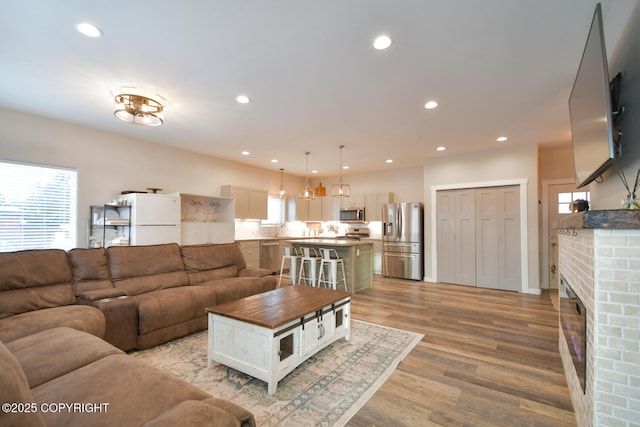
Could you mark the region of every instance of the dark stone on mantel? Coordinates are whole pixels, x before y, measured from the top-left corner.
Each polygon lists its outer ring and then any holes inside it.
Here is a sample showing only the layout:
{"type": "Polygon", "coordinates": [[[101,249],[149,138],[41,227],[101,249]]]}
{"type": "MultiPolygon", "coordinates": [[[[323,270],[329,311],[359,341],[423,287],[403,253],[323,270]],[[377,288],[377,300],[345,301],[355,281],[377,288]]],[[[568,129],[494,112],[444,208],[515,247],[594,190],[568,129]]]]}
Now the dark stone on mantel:
{"type": "Polygon", "coordinates": [[[585,211],[569,215],[555,222],[554,227],[558,229],[594,229],[598,228],[609,229],[640,229],[640,210],[634,210],[620,209],[618,210],[603,210],[585,211]]]}

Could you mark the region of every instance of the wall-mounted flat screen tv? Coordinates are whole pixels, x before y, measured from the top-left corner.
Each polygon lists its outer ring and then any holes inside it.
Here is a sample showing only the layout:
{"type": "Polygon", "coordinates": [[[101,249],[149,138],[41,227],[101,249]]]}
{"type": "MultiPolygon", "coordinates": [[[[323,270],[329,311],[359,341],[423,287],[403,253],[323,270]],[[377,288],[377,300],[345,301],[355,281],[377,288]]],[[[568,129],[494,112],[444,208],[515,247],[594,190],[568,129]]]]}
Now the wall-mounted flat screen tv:
{"type": "Polygon", "coordinates": [[[586,44],[569,100],[569,104],[576,185],[579,188],[587,185],[600,176],[610,167],[615,158],[616,146],[613,134],[612,107],[608,68],[603,30],[601,4],[597,3],[586,44]]]}

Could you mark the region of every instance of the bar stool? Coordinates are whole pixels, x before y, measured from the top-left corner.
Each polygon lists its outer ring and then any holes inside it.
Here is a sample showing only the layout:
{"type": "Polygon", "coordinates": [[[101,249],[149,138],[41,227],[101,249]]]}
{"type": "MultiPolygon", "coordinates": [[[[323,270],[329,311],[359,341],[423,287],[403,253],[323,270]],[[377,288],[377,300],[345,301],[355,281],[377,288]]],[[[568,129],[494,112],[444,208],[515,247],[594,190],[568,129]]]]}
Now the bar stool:
{"type": "Polygon", "coordinates": [[[297,285],[297,269],[300,257],[294,247],[286,246],[281,246],[282,256],[281,266],[280,270],[280,274],[277,287],[279,288],[281,284],[285,263],[286,260],[289,260],[290,264],[290,273],[291,285],[297,285]]]}
{"type": "Polygon", "coordinates": [[[301,257],[300,266],[300,271],[298,283],[303,285],[303,283],[309,286],[317,286],[317,268],[320,258],[316,249],[315,248],[299,247],[301,257]],[[305,270],[305,264],[308,265],[308,274],[305,270]]]}
{"type": "Polygon", "coordinates": [[[338,264],[341,268],[342,277],[340,281],[344,285],[344,289],[348,291],[344,264],[344,260],[340,257],[335,249],[330,249],[320,248],[321,255],[321,259],[319,276],[318,281],[318,288],[323,284],[327,285],[336,291],[338,283],[338,264]],[[327,280],[325,272],[325,267],[330,268],[330,278],[327,280]]]}

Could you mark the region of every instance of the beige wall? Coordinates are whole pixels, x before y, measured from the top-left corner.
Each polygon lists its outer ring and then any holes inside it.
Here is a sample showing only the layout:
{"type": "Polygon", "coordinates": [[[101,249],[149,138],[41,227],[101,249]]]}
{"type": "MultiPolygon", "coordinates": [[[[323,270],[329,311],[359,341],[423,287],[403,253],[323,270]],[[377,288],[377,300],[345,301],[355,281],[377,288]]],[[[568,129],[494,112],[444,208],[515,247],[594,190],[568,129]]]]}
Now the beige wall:
{"type": "Polygon", "coordinates": [[[500,148],[493,150],[488,150],[467,154],[443,157],[439,156],[427,159],[424,163],[425,237],[426,244],[425,259],[425,278],[435,279],[435,270],[432,259],[432,244],[435,234],[431,227],[432,205],[435,201],[431,196],[431,187],[458,187],[463,186],[469,188],[482,186],[486,183],[491,183],[521,180],[526,180],[527,201],[526,212],[520,213],[527,216],[526,234],[528,242],[523,249],[523,255],[526,251],[528,262],[527,285],[525,291],[535,293],[540,291],[539,272],[537,202],[537,146],[511,146],[505,145],[500,148]]]}
{"type": "MultiPolygon", "coordinates": [[[[158,145],[76,125],[7,110],[0,109],[0,159],[66,167],[77,169],[79,177],[78,200],[78,246],[85,246],[89,205],[109,202],[124,190],[145,190],[149,187],[162,188],[164,193],[178,192],[208,195],[220,195],[220,185],[230,184],[267,189],[274,194],[278,191],[280,184],[280,174],[278,169],[271,170],[253,167],[191,152],[158,145]]],[[[285,187],[293,191],[304,183],[304,178],[285,174],[285,187]]]]}
{"type": "MultiPolygon", "coordinates": [[[[124,190],[145,190],[150,187],[162,188],[164,193],[179,192],[206,195],[220,195],[220,185],[230,184],[266,189],[275,194],[280,188],[280,174],[278,166],[272,170],[254,167],[192,152],[159,145],[81,126],[0,108],[0,159],[72,168],[79,171],[78,205],[78,246],[84,246],[87,238],[87,228],[89,205],[109,202],[124,190]]],[[[390,171],[378,174],[356,175],[345,174],[344,182],[350,184],[352,193],[357,194],[380,191],[390,191],[402,200],[422,200],[422,167],[390,171]]],[[[295,195],[298,188],[304,185],[304,177],[284,174],[284,185],[290,195],[295,195]]],[[[321,180],[328,189],[338,178],[314,179],[312,185],[321,180]]]]}

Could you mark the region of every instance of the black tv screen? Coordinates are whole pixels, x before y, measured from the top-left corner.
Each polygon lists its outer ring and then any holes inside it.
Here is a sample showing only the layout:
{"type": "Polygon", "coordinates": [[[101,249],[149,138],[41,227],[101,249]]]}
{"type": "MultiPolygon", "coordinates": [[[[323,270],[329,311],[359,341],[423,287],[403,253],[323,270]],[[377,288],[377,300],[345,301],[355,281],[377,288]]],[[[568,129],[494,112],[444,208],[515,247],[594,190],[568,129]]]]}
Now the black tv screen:
{"type": "Polygon", "coordinates": [[[613,135],[612,107],[608,68],[603,30],[601,4],[597,3],[586,44],[569,100],[572,139],[576,184],[578,188],[585,186],[603,174],[613,163],[615,156],[615,143],[613,135]]]}

